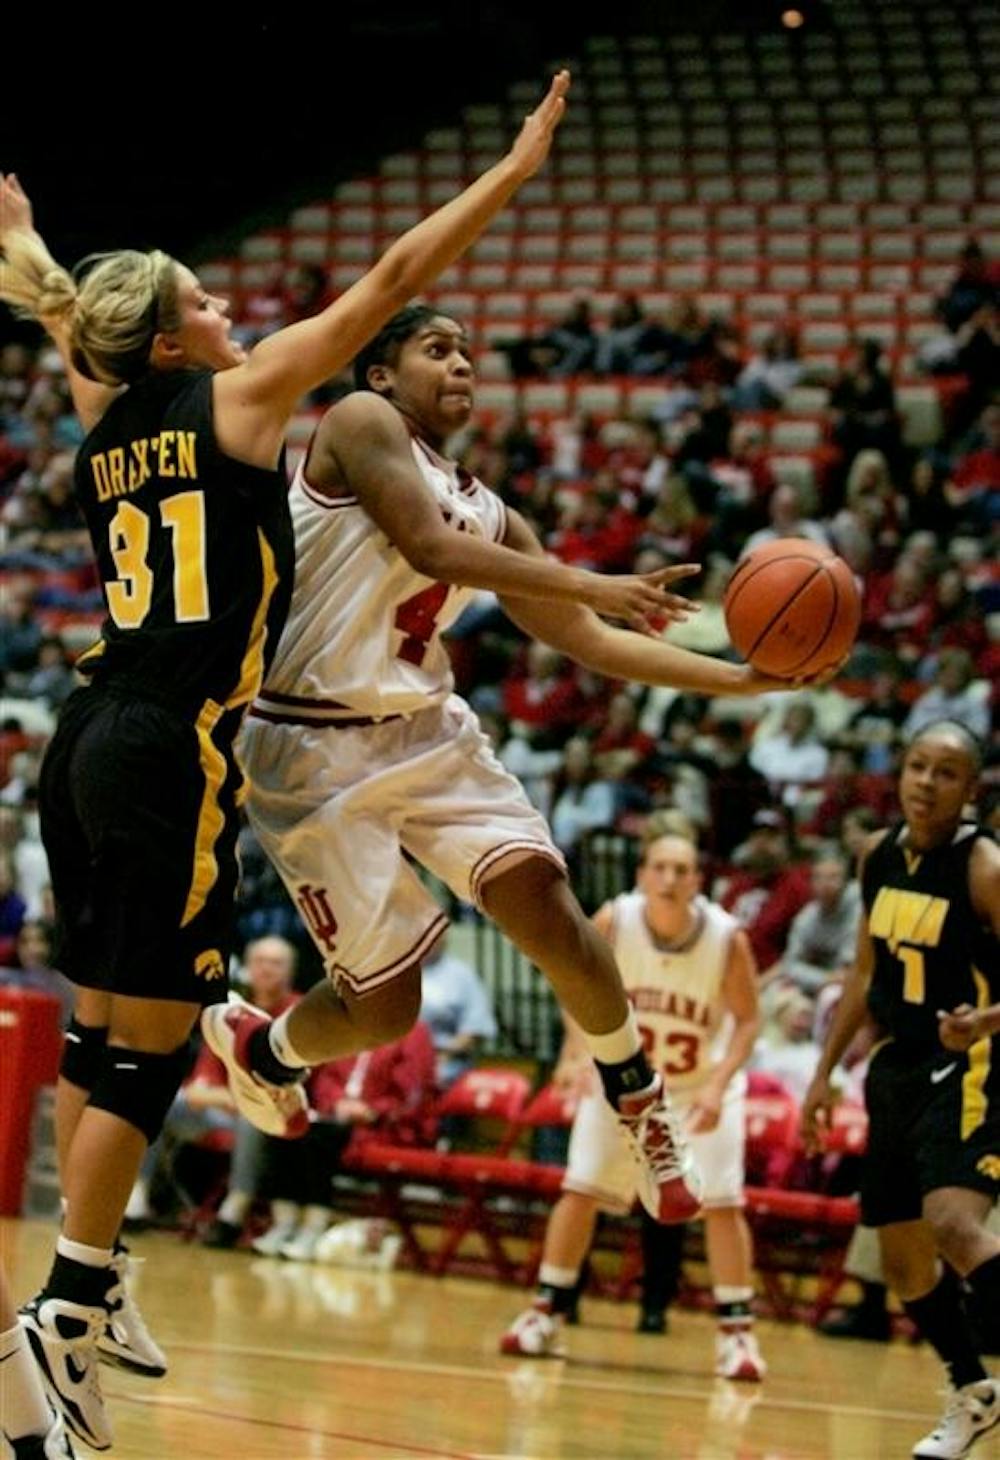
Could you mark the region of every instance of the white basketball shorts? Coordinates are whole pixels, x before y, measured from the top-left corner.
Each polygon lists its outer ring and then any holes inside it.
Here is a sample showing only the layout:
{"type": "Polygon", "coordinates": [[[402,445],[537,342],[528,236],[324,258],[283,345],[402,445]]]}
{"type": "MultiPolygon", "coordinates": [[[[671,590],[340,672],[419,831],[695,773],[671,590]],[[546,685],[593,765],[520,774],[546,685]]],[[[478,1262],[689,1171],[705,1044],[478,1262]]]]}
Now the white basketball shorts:
{"type": "MultiPolygon", "coordinates": [[[[614,1112],[602,1094],[586,1095],[579,1105],[571,1133],[563,1189],[595,1198],[603,1209],[620,1214],[630,1210],[636,1197],[635,1164],[614,1112]]],[[[743,1206],[744,1202],[745,1080],[737,1074],[726,1089],[719,1122],[713,1131],[688,1137],[704,1186],[703,1208],[743,1206]]],[[[697,1090],[687,1089],[670,1094],[682,1128],[697,1090]]]]}
{"type": "Polygon", "coordinates": [[[418,960],[436,939],[448,920],[406,858],[417,861],[463,899],[479,907],[483,885],[498,871],[537,854],[566,869],[544,819],[530,804],[519,782],[500,765],[472,710],[456,695],[409,716],[370,725],[341,727],[270,723],[250,716],[245,723],[239,754],[250,783],[248,810],[254,832],[285,883],[318,948],[329,976],[359,995],[378,988],[418,960]]]}

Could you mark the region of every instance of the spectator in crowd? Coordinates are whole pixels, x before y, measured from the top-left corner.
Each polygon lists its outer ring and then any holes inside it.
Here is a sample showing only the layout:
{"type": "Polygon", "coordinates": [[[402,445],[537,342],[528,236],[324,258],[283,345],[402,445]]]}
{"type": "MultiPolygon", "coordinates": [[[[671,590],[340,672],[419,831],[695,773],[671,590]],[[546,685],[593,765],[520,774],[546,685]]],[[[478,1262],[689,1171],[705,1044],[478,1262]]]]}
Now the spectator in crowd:
{"type": "Polygon", "coordinates": [[[885,815],[893,803],[894,793],[891,780],[883,774],[872,775],[861,771],[861,751],[854,745],[839,739],[830,743],[827,772],[821,788],[819,800],[801,828],[803,835],[828,838],[840,823],[845,812],[858,806],[869,806],[880,816],[885,815]]]}
{"type": "Polygon", "coordinates": [[[751,1067],[777,1078],[800,1104],[809,1084],[821,1048],[813,1037],[814,1006],[812,1000],[792,983],[777,992],[768,1002],[769,1006],[760,1036],[751,1061],[751,1067]]]}
{"type": "Polygon", "coordinates": [[[5,675],[11,671],[30,672],[36,664],[43,633],[35,611],[35,588],[29,578],[14,577],[6,580],[0,606],[0,673],[5,675]]]}
{"type": "Polygon", "coordinates": [[[948,648],[962,649],[969,653],[975,666],[988,649],[989,639],[982,608],[969,588],[964,571],[955,564],[944,568],[937,577],[934,591],[935,609],[935,621],[928,647],[932,652],[948,648]]]}
{"type": "Polygon", "coordinates": [[[851,880],[848,858],[836,843],[824,843],[813,852],[811,860],[811,899],[796,915],[790,927],[784,955],[773,972],[779,982],[793,985],[810,998],[814,998],[824,986],[841,977],[853,960],[861,908],[860,892],[856,882],[851,880]]]}
{"type": "Polygon", "coordinates": [[[723,718],[716,722],[710,736],[710,758],[714,763],[714,772],[710,781],[711,814],[710,823],[711,850],[718,859],[725,861],[752,835],[756,813],[770,807],[771,797],[767,781],[751,763],[747,730],[743,721],[733,718],[723,718]]]}
{"type": "Polygon", "coordinates": [[[589,743],[582,735],[570,739],[564,747],[562,771],[557,778],[551,821],[555,843],[573,864],[578,854],[583,840],[591,831],[613,828],[616,814],[615,788],[611,781],[597,775],[589,743]]]}
{"type": "Polygon", "coordinates": [[[482,1045],[496,1038],[497,1025],[489,996],[478,974],[471,964],[449,952],[447,948],[447,932],[443,934],[424,957],[420,1018],[430,1032],[436,1058],[436,1079],[438,1088],[445,1089],[470,1067],[482,1045]]]}
{"type": "Polygon", "coordinates": [[[833,440],[843,451],[848,467],[858,452],[865,448],[878,449],[893,465],[899,461],[901,441],[894,389],[891,379],[881,366],[882,348],[876,341],[869,339],[857,343],[848,362],[831,389],[830,404],[833,440]]]}
{"type": "Polygon", "coordinates": [[[315,1116],[304,1138],[292,1141],[264,1135],[262,1182],[271,1195],[271,1225],[252,1245],[256,1253],[300,1261],[313,1260],[319,1241],[332,1222],[332,1181],[348,1143],[358,1145],[376,1138],[398,1145],[431,1145],[435,1132],[434,1104],[436,1059],[428,1025],[418,1021],[404,1037],[376,1048],[319,1065],[313,1070],[308,1083],[310,1104],[315,1116]]]}
{"type": "Polygon", "coordinates": [[[26,904],[15,885],[12,860],[8,852],[0,850],[0,963],[11,964],[15,958],[17,938],[26,917],[26,904]]]}
{"type": "Polygon", "coordinates": [[[634,774],[648,759],[655,747],[656,741],[638,726],[638,702],[624,689],[611,697],[603,727],[591,742],[591,749],[594,765],[598,772],[614,780],[634,774]]]}
{"type": "Polygon", "coordinates": [[[731,397],[731,403],[736,410],[772,410],[780,408],[788,394],[802,379],[802,366],[798,356],[798,344],[795,332],[790,326],[779,324],[765,340],[760,352],[752,356],[738,376],[731,397]]]}
{"type": "Polygon", "coordinates": [[[944,490],[947,502],[960,523],[981,527],[988,521],[996,522],[1000,510],[1000,404],[994,404],[987,407],[982,413],[972,449],[959,456],[944,490]]]}
{"type": "Polygon", "coordinates": [[[535,731],[545,731],[550,743],[554,740],[562,741],[579,723],[585,709],[585,699],[573,666],[561,654],[538,641],[532,641],[526,648],[523,672],[508,677],[503,688],[503,710],[510,720],[535,731]]]}
{"type": "Polygon", "coordinates": [[[847,509],[857,515],[865,525],[878,555],[891,560],[900,542],[903,504],[894,486],[885,454],[880,450],[865,448],[857,452],[848,473],[845,491],[847,509]]]}
{"type": "Polygon", "coordinates": [[[910,711],[900,695],[902,672],[900,666],[887,660],[872,676],[866,695],[841,734],[841,739],[861,752],[865,771],[882,774],[892,770],[895,752],[901,744],[903,726],[910,711]]]}
{"type": "MultiPolygon", "coordinates": [[[[640,552],[648,548],[656,549],[669,561],[689,561],[697,558],[710,526],[710,517],[698,512],[686,480],[679,472],[668,475],[660,487],[651,511],[645,519],[637,546],[640,552]]],[[[650,571],[636,566],[635,571],[650,571]]]]}
{"type": "Polygon", "coordinates": [[[759,968],[769,970],[781,959],[791,923],[796,914],[810,899],[811,889],[808,870],[793,855],[788,819],[784,810],[772,807],[755,812],[750,836],[733,854],[732,869],[721,877],[713,893],[725,909],[733,914],[747,933],[759,968]]]}
{"type": "Polygon", "coordinates": [[[914,663],[923,656],[933,625],[935,613],[933,594],[926,571],[913,557],[901,556],[891,570],[871,578],[866,584],[860,638],[865,646],[886,651],[898,660],[914,663]]]}
{"type": "Polygon", "coordinates": [[[773,788],[780,788],[787,803],[791,805],[800,800],[801,787],[822,781],[828,769],[829,751],[816,736],[816,712],[809,700],[797,699],[787,706],[778,733],[762,738],[758,736],[750,753],[751,764],[766,778],[773,788]]]}
{"type": "Polygon", "coordinates": [[[1000,279],[995,268],[991,268],[982,247],[976,239],[970,238],[960,252],[957,272],[943,296],[937,301],[936,312],[954,336],[984,305],[1000,303],[1000,279]]]}
{"type": "Polygon", "coordinates": [[[22,692],[26,698],[43,700],[51,711],[57,711],[73,691],[78,681],[73,669],[73,659],[59,635],[51,635],[44,638],[39,645],[37,666],[28,674],[22,686],[22,692]]]}
{"type": "Polygon", "coordinates": [[[830,545],[828,535],[819,523],[803,516],[801,495],[798,487],[790,484],[776,486],[772,493],[768,505],[770,525],[754,532],[747,540],[743,552],[743,556],[766,544],[783,538],[797,538],[804,539],[825,547],[830,545]]]}
{"type": "Polygon", "coordinates": [[[583,297],[575,301],[565,315],[540,336],[495,342],[494,348],[507,353],[512,376],[516,379],[544,376],[555,378],[569,377],[591,369],[598,338],[593,327],[590,302],[583,297]]]}
{"type": "Polygon", "coordinates": [[[0,966],[0,986],[50,994],[61,1002],[60,1025],[64,1030],[69,1023],[73,1010],[74,995],[72,986],[64,976],[52,967],[53,937],[51,925],[39,919],[25,919],[17,934],[11,966],[0,966]]]}
{"type": "Polygon", "coordinates": [[[612,309],[607,329],[599,336],[594,351],[594,370],[598,375],[630,374],[634,372],[637,349],[647,328],[642,308],[634,294],[627,294],[618,299],[612,309]]]}
{"type": "Polygon", "coordinates": [[[939,541],[945,540],[952,529],[955,513],[945,494],[943,472],[935,458],[929,455],[918,457],[912,464],[905,499],[906,528],[911,531],[931,531],[939,541]]]}
{"type": "Polygon", "coordinates": [[[974,666],[970,655],[964,649],[946,649],[941,651],[933,684],[913,705],[903,729],[904,739],[909,740],[932,723],[944,720],[955,721],[963,725],[982,742],[989,735],[990,721],[989,701],[974,681],[974,666]]]}

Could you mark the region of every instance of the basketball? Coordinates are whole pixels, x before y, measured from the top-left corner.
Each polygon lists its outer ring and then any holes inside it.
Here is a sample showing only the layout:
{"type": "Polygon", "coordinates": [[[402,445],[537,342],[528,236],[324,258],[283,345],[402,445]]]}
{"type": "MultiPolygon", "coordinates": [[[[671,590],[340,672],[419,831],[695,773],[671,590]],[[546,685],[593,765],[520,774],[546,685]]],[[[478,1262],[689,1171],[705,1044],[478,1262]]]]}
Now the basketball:
{"type": "Polygon", "coordinates": [[[837,665],[852,647],[861,621],[861,599],[851,568],[828,547],[804,539],[786,538],[756,548],[735,567],[722,603],[732,645],[759,673],[789,679],[816,675],[837,665]]]}

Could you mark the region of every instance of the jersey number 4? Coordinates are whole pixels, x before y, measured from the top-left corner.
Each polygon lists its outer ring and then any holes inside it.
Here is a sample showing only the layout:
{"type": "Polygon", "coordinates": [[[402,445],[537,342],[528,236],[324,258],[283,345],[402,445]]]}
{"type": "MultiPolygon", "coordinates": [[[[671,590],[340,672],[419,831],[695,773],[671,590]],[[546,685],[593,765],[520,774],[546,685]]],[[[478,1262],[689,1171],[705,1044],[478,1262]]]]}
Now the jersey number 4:
{"type": "MultiPolygon", "coordinates": [[[[177,623],[205,621],[210,613],[205,551],[205,513],[204,494],[200,491],[185,491],[160,502],[160,520],[172,535],[174,616],[177,623]]],[[[120,629],[138,628],[148,615],[153,598],[154,575],[148,564],[151,526],[149,516],[128,501],[122,501],[109,524],[109,547],[119,576],[105,585],[111,617],[120,629]]]]}
{"type": "Polygon", "coordinates": [[[397,658],[418,666],[423,662],[430,640],[436,630],[436,620],[448,596],[449,585],[442,583],[434,583],[398,605],[394,620],[395,627],[403,633],[404,638],[397,652],[397,658]]]}

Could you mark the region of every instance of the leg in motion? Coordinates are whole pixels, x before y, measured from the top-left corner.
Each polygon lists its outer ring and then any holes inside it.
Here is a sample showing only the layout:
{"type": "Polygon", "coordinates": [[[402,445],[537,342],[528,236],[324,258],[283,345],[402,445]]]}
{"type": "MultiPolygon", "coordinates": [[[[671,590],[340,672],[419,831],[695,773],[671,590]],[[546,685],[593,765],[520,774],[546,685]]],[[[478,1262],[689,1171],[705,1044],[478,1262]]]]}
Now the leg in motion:
{"type": "Polygon", "coordinates": [[[742,1209],[738,1207],[708,1208],[705,1213],[706,1243],[718,1324],[716,1344],[716,1372],[720,1377],[755,1382],[764,1378],[767,1370],[753,1331],[752,1243],[749,1228],[742,1209]]]}
{"type": "Polygon", "coordinates": [[[500,1347],[502,1353],[530,1357],[563,1356],[561,1337],[566,1316],[574,1302],[578,1275],[592,1242],[598,1206],[594,1199],[572,1191],[565,1191],[553,1209],[547,1226],[537,1293],[532,1305],[517,1317],[502,1337],[500,1347]]]}

